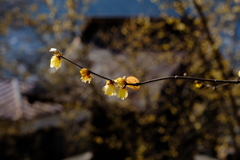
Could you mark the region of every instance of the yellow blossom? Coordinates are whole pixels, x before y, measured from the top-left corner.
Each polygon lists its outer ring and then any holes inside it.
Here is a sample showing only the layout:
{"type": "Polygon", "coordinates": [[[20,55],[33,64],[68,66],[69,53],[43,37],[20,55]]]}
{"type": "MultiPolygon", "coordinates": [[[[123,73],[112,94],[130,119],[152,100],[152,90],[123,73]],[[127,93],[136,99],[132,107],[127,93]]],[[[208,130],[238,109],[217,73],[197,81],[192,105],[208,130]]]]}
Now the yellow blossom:
{"type": "Polygon", "coordinates": [[[53,67],[51,68],[55,67],[57,71],[58,68],[60,68],[62,60],[60,57],[56,56],[52,56],[51,60],[50,61],[50,67],[53,67]]]}
{"type": "Polygon", "coordinates": [[[126,88],[122,88],[118,91],[117,96],[117,97],[122,99],[123,101],[126,97],[127,99],[128,94],[128,90],[126,88]]]}
{"type": "Polygon", "coordinates": [[[80,73],[82,77],[81,78],[82,82],[87,83],[87,82],[90,83],[93,77],[90,73],[91,72],[87,69],[84,68],[80,70],[80,73]]]}
{"type": "Polygon", "coordinates": [[[107,79],[106,84],[102,89],[106,95],[111,96],[112,96],[116,95],[117,89],[114,84],[114,82],[108,80],[107,79]]]}
{"type": "Polygon", "coordinates": [[[126,82],[125,79],[126,78],[125,75],[122,79],[121,77],[116,79],[115,81],[118,85],[119,87],[123,88],[124,87],[126,82]]]}

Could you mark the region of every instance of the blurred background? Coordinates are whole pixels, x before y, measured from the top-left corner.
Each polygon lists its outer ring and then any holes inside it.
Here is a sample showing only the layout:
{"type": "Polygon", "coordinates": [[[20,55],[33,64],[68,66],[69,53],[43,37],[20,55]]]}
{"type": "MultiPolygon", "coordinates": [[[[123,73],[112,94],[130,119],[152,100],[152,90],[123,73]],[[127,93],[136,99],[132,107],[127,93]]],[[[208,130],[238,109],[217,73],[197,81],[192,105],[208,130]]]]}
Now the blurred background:
{"type": "Polygon", "coordinates": [[[141,81],[172,75],[182,75],[186,73],[190,76],[217,79],[237,79],[240,61],[240,0],[86,0],[0,0],[0,146],[0,160],[56,160],[60,159],[75,160],[205,160],[240,160],[240,94],[238,85],[228,85],[214,90],[206,84],[197,89],[193,81],[181,80],[169,80],[151,83],[141,86],[140,93],[130,89],[128,98],[124,100],[114,97],[109,97],[103,94],[102,88],[105,84],[105,80],[95,77],[90,84],[82,83],[80,79],[79,68],[64,60],[60,69],[49,68],[51,55],[48,51],[53,47],[61,51],[65,57],[101,75],[114,79],[124,76],[135,76],[141,81]]]}

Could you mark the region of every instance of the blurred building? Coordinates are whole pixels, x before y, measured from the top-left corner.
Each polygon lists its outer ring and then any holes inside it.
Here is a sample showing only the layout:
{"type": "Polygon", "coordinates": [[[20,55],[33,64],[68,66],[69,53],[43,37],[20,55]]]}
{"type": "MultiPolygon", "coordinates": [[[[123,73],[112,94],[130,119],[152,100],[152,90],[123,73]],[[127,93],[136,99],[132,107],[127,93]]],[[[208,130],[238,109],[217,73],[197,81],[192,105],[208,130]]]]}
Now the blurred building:
{"type": "Polygon", "coordinates": [[[30,83],[24,82],[19,82],[19,80],[15,78],[11,79],[5,79],[0,80],[0,118],[3,119],[15,121],[18,120],[30,120],[37,117],[44,115],[48,115],[53,114],[59,112],[62,108],[61,104],[56,104],[44,103],[36,100],[35,102],[29,102],[29,97],[26,95],[32,94],[33,96],[34,92],[33,88],[34,89],[35,85],[30,83]]]}
{"type": "Polygon", "coordinates": [[[84,125],[89,118],[89,113],[86,112],[72,111],[73,117],[64,116],[60,113],[63,111],[63,106],[59,104],[36,98],[44,93],[39,93],[39,88],[34,84],[20,81],[15,78],[10,79],[1,79],[0,82],[0,148],[0,159],[27,159],[25,158],[34,159],[61,159],[76,152],[79,154],[79,144],[80,148],[86,149],[85,143],[81,144],[76,142],[72,142],[72,134],[77,135],[85,128],[84,125]],[[78,128],[79,126],[78,134],[74,133],[71,129],[78,128]],[[69,145],[77,147],[73,149],[68,146],[69,150],[64,148],[69,145]],[[69,126],[74,127],[69,129],[69,126]]]}

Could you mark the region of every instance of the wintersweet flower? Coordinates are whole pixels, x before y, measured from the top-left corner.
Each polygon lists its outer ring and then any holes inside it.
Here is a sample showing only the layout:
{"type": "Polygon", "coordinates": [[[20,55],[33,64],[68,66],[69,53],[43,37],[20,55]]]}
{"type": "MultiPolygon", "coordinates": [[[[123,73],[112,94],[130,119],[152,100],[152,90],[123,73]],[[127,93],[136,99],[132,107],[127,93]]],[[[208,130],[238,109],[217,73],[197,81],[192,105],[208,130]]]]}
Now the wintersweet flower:
{"type": "Polygon", "coordinates": [[[116,79],[117,80],[113,80],[118,84],[118,86],[122,88],[125,87],[126,82],[125,79],[126,78],[125,75],[122,79],[121,77],[116,79]]]}
{"type": "Polygon", "coordinates": [[[50,66],[51,68],[55,67],[57,71],[58,68],[60,68],[62,60],[61,57],[57,56],[52,56],[51,60],[50,61],[50,66]]]}
{"type": "Polygon", "coordinates": [[[123,101],[126,97],[127,99],[128,93],[128,89],[124,88],[122,88],[118,91],[117,96],[117,97],[122,99],[123,101]]]}
{"type": "Polygon", "coordinates": [[[84,68],[80,70],[80,73],[82,77],[81,78],[82,82],[87,83],[87,82],[90,83],[92,79],[93,78],[94,78],[91,74],[91,73],[88,69],[84,68]]]}
{"type": "Polygon", "coordinates": [[[111,81],[107,80],[106,83],[106,85],[101,89],[105,92],[103,93],[109,96],[113,96],[116,95],[117,89],[115,86],[113,81],[111,81]]]}

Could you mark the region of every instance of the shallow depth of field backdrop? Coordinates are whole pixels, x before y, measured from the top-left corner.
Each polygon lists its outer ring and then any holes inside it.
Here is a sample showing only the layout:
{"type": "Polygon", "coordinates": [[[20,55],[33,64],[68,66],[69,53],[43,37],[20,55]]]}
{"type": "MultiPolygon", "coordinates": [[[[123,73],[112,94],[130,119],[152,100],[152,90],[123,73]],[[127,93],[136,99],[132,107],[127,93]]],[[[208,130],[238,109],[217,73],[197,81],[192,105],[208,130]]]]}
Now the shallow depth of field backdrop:
{"type": "Polygon", "coordinates": [[[114,79],[125,76],[135,76],[141,81],[172,75],[182,75],[186,73],[190,76],[215,79],[238,79],[237,73],[240,68],[240,0],[91,0],[16,0],[12,1],[0,0],[0,155],[0,159],[9,160],[56,160],[88,153],[91,160],[188,160],[197,159],[201,154],[224,160],[240,160],[240,85],[233,84],[214,89],[205,84],[200,88],[196,88],[194,81],[180,80],[168,80],[142,85],[139,92],[129,89],[129,96],[124,100],[104,95],[102,88],[105,84],[105,80],[95,77],[90,84],[83,83],[80,79],[79,68],[64,60],[61,67],[57,70],[49,67],[51,55],[48,51],[53,47],[61,51],[65,57],[101,75],[114,79]]]}

